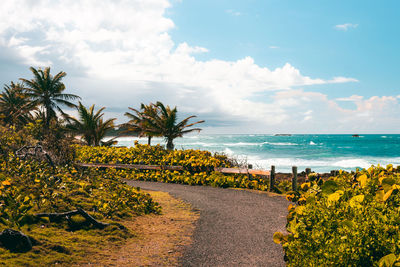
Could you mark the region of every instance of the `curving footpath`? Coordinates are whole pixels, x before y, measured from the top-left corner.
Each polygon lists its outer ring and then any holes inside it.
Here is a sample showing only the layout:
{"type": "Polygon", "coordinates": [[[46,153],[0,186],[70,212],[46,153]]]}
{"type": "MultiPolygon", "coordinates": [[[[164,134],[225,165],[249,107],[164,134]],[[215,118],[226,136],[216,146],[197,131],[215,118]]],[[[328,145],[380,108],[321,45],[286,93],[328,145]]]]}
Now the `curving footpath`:
{"type": "Polygon", "coordinates": [[[265,193],[241,190],[216,188],[205,186],[191,186],[187,185],[137,181],[126,181],[129,185],[145,189],[166,192],[191,204],[195,210],[200,211],[200,217],[196,224],[192,245],[186,248],[180,262],[180,266],[285,266],[283,259],[283,251],[280,245],[275,244],[272,239],[274,232],[279,231],[285,231],[286,216],[288,203],[284,197],[265,193]]]}

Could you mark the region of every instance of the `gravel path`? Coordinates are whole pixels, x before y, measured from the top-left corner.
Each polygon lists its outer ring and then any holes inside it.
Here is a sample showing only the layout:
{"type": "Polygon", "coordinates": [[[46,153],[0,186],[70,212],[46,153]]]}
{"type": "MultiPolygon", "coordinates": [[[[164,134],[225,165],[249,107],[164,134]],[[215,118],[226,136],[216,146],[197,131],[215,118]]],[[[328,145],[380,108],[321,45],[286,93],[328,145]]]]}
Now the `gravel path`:
{"type": "Polygon", "coordinates": [[[285,227],[288,202],[281,196],[273,196],[266,193],[259,193],[242,190],[226,189],[203,186],[193,186],[152,182],[134,181],[126,181],[130,185],[146,189],[166,192],[191,204],[193,208],[200,211],[200,217],[197,223],[193,238],[193,244],[187,247],[181,260],[181,266],[285,266],[283,259],[283,252],[281,246],[272,242],[273,233],[277,231],[284,231],[285,227]]]}

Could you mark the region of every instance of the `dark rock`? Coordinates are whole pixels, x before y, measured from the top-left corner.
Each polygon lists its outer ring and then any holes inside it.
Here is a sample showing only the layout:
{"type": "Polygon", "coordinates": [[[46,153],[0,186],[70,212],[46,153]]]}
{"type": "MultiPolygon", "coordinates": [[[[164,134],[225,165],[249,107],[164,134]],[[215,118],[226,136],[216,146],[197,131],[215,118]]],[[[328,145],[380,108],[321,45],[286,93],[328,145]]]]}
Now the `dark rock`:
{"type": "Polygon", "coordinates": [[[12,252],[26,252],[32,249],[32,244],[30,238],[21,232],[11,229],[5,229],[0,235],[0,239],[1,245],[12,252]]]}
{"type": "Polygon", "coordinates": [[[71,252],[66,247],[59,245],[51,245],[47,247],[52,250],[57,252],[66,254],[71,255],[71,252]]]}
{"type": "Polygon", "coordinates": [[[41,242],[34,238],[30,236],[28,236],[31,242],[32,246],[42,245],[41,244],[41,242]]]}

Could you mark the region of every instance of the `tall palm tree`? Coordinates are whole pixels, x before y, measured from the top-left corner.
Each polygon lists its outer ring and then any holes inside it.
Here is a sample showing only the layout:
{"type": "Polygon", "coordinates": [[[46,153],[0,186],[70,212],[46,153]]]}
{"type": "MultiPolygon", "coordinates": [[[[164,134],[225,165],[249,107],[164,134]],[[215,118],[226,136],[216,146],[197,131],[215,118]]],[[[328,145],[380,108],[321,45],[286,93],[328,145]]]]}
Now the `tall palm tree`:
{"type": "Polygon", "coordinates": [[[152,118],[148,120],[149,126],[149,132],[154,134],[158,134],[164,137],[167,143],[167,150],[173,150],[174,148],[173,140],[178,137],[182,137],[184,134],[189,133],[195,131],[202,131],[198,128],[187,129],[194,125],[205,122],[203,120],[188,124],[188,122],[191,118],[195,118],[197,116],[190,116],[181,121],[177,124],[177,108],[175,107],[172,109],[168,106],[165,107],[163,103],[158,102],[154,105],[157,109],[157,114],[152,118]]]}
{"type": "Polygon", "coordinates": [[[146,105],[142,103],[141,106],[140,111],[136,109],[129,107],[128,108],[134,112],[134,114],[127,112],[124,115],[131,119],[122,126],[126,129],[124,132],[138,133],[138,137],[148,136],[148,145],[151,145],[151,141],[152,137],[161,135],[160,134],[151,129],[151,125],[148,121],[157,115],[157,107],[153,104],[146,105]]]}
{"type": "Polygon", "coordinates": [[[18,83],[11,82],[11,85],[4,85],[4,91],[0,95],[0,114],[2,114],[2,120],[7,124],[18,126],[23,125],[31,121],[32,117],[31,111],[34,110],[34,106],[25,93],[22,84],[18,83]]]}
{"type": "Polygon", "coordinates": [[[79,102],[77,109],[79,116],[79,120],[69,115],[66,119],[70,122],[66,125],[66,129],[73,133],[82,135],[82,137],[88,145],[93,146],[98,146],[101,144],[108,144],[101,141],[104,137],[107,132],[108,131],[114,128],[114,124],[115,118],[106,120],[104,122],[103,117],[104,113],[101,112],[105,109],[105,107],[101,108],[95,113],[94,109],[95,105],[93,105],[88,109],[79,102]]]}
{"type": "Polygon", "coordinates": [[[45,120],[44,124],[46,129],[50,128],[49,127],[50,120],[57,117],[56,110],[62,114],[66,114],[62,110],[60,106],[64,105],[71,108],[77,106],[73,103],[69,101],[73,100],[80,99],[80,97],[76,95],[72,94],[67,94],[63,93],[65,86],[61,80],[66,76],[66,72],[60,72],[53,77],[50,73],[50,67],[45,68],[44,70],[40,69],[36,70],[35,68],[31,67],[30,69],[35,77],[31,80],[23,79],[19,79],[25,84],[26,93],[30,98],[34,104],[43,109],[45,116],[45,120]]]}

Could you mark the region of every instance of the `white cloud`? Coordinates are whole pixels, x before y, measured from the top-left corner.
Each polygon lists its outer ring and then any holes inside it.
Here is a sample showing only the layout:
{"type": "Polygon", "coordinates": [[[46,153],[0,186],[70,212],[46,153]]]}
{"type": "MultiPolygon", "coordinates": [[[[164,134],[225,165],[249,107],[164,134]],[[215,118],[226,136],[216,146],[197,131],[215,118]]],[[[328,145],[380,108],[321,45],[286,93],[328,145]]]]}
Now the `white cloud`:
{"type": "Polygon", "coordinates": [[[284,106],[282,112],[288,116],[278,129],[282,132],[286,132],[307,133],[311,132],[324,133],[352,133],[356,132],[361,133],[367,133],[398,132],[397,126],[400,122],[399,114],[400,106],[400,100],[392,96],[373,96],[369,98],[365,98],[361,96],[354,95],[346,98],[342,98],[334,100],[328,98],[326,94],[315,92],[306,92],[302,90],[288,90],[277,92],[273,97],[273,101],[270,106],[282,106],[281,102],[290,101],[291,105],[284,106]],[[339,106],[336,101],[354,101],[356,107],[352,109],[345,109],[339,106]]]}
{"type": "Polygon", "coordinates": [[[186,55],[191,54],[200,53],[204,53],[208,52],[208,49],[201,47],[196,46],[194,47],[189,46],[187,43],[181,43],[177,48],[175,51],[175,53],[186,55]]]}
{"type": "Polygon", "coordinates": [[[8,41],[8,42],[7,46],[12,47],[17,46],[23,44],[23,43],[28,41],[28,39],[26,38],[17,38],[14,36],[12,36],[8,41]]]}
{"type": "Polygon", "coordinates": [[[335,29],[339,30],[346,31],[351,28],[357,28],[358,26],[358,24],[346,23],[344,24],[335,25],[335,29]]]}
{"type": "Polygon", "coordinates": [[[358,80],[354,78],[340,77],[334,77],[333,79],[326,81],[329,83],[341,83],[354,82],[358,82],[358,80]]]}
{"type": "Polygon", "coordinates": [[[358,102],[362,100],[364,98],[362,97],[363,96],[353,95],[349,97],[336,98],[337,101],[343,101],[354,102],[358,102]]]}
{"type": "Polygon", "coordinates": [[[279,49],[281,47],[277,46],[272,46],[272,45],[268,47],[271,49],[279,49]]]}
{"type": "Polygon", "coordinates": [[[285,131],[301,131],[313,123],[318,131],[337,129],[340,122],[359,113],[378,118],[377,111],[394,108],[398,103],[387,98],[360,99],[357,103],[358,111],[341,109],[334,100],[328,99],[327,95],[316,92],[308,92],[298,89],[313,85],[357,82],[357,79],[346,77],[334,77],[330,79],[315,78],[304,75],[296,68],[289,63],[274,69],[256,64],[253,58],[247,57],[233,61],[227,61],[216,59],[200,61],[195,58],[196,53],[207,53],[209,49],[184,42],[175,44],[168,32],[175,27],[173,21],[164,15],[170,3],[165,0],[98,1],[92,0],[75,1],[71,0],[46,1],[16,0],[2,0],[0,12],[0,47],[6,47],[24,59],[25,65],[44,66],[52,64],[55,72],[70,69],[66,81],[73,92],[82,96],[87,106],[96,103],[96,107],[107,106],[107,112],[114,114],[123,114],[129,106],[136,106],[140,103],[160,100],[171,105],[177,105],[183,113],[196,114],[205,119],[227,128],[234,127],[238,131],[270,131],[271,127],[285,131]],[[362,108],[362,104],[366,106],[378,105],[378,110],[362,108]]]}

